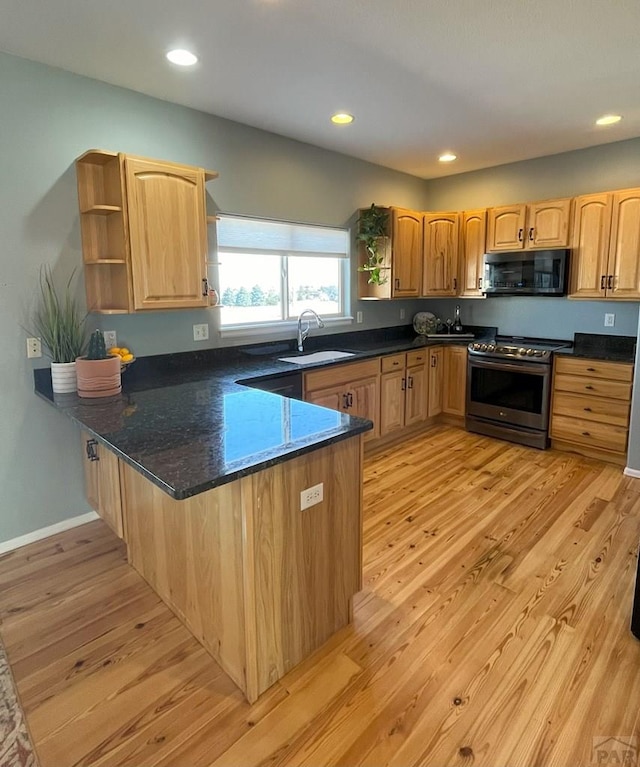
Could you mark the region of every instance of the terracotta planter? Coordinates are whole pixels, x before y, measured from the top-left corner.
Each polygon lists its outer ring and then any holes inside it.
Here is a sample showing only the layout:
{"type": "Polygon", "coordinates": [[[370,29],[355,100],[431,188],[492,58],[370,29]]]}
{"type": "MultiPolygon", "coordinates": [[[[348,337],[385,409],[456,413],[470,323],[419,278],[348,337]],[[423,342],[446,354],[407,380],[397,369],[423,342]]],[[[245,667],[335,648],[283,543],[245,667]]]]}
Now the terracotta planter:
{"type": "Polygon", "coordinates": [[[119,357],[113,356],[106,359],[98,360],[91,360],[79,356],[76,361],[77,385],[79,397],[91,398],[112,396],[121,393],[121,361],[119,357]]]}

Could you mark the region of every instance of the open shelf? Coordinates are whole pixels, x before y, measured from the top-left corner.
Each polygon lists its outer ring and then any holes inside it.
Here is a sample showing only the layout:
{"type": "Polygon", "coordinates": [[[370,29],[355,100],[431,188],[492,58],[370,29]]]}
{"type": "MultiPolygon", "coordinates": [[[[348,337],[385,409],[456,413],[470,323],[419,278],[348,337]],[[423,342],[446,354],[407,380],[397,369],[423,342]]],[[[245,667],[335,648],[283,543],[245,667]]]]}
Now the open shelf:
{"type": "Polygon", "coordinates": [[[99,204],[93,204],[90,208],[81,210],[81,214],[88,214],[101,215],[105,216],[122,211],[122,206],[99,204]]]}

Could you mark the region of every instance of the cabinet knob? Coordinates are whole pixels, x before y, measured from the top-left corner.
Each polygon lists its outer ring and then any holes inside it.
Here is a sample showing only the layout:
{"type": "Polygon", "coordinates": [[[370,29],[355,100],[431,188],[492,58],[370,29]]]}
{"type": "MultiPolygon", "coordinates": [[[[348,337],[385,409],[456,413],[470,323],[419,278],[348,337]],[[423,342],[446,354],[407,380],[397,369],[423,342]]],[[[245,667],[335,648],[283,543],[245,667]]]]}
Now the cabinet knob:
{"type": "Polygon", "coordinates": [[[93,439],[87,439],[86,442],[86,455],[88,460],[93,461],[98,461],[99,457],[97,453],[97,448],[98,444],[97,440],[93,439]]]}

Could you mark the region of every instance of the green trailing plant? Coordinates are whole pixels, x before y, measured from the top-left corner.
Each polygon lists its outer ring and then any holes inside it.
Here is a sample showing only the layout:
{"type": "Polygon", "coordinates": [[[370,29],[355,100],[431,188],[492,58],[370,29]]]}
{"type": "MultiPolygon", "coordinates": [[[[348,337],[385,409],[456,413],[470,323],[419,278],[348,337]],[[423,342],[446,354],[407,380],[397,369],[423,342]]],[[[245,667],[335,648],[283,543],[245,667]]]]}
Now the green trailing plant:
{"type": "Polygon", "coordinates": [[[83,314],[73,294],[71,287],[75,271],[73,271],[63,291],[58,291],[54,283],[50,267],[42,266],[40,272],[39,286],[40,290],[40,299],[34,315],[35,331],[41,340],[46,352],[55,363],[70,363],[83,354],[86,343],[86,314],[83,314]]]}
{"type": "Polygon", "coordinates": [[[107,353],[104,335],[101,331],[97,329],[90,335],[88,349],[86,357],[87,360],[100,360],[107,359],[111,356],[107,353]]]}
{"type": "Polygon", "coordinates": [[[386,210],[373,204],[368,208],[363,210],[358,220],[358,229],[357,240],[363,243],[367,258],[366,263],[358,267],[358,271],[369,273],[368,284],[384,285],[388,280],[387,270],[383,268],[384,264],[384,256],[379,255],[379,247],[381,238],[388,236],[388,222],[389,214],[386,210]]]}

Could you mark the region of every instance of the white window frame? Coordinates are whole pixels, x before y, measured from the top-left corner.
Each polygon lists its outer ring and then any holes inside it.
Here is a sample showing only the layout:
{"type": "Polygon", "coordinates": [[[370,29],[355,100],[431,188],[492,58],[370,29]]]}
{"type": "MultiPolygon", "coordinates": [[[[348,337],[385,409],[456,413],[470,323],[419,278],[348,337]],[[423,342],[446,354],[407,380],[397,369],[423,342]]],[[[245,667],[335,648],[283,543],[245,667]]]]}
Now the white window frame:
{"type": "Polygon", "coordinates": [[[329,227],[321,225],[218,213],[218,219],[222,220],[226,217],[237,219],[245,218],[250,221],[288,224],[294,226],[308,227],[315,226],[321,229],[345,231],[345,254],[328,253],[282,249],[266,249],[247,245],[242,247],[226,246],[217,243],[213,261],[208,259],[208,273],[210,281],[218,287],[221,301],[223,289],[220,283],[218,269],[221,258],[236,253],[280,257],[280,287],[282,299],[282,313],[289,315],[277,320],[224,325],[220,316],[220,336],[235,336],[268,334],[273,335],[282,330],[288,334],[297,327],[297,317],[290,316],[287,259],[291,257],[315,257],[340,258],[342,263],[339,275],[338,298],[340,313],[330,315],[321,315],[326,325],[351,325],[355,319],[350,315],[351,303],[351,281],[350,234],[348,229],[339,227],[329,227]]]}

